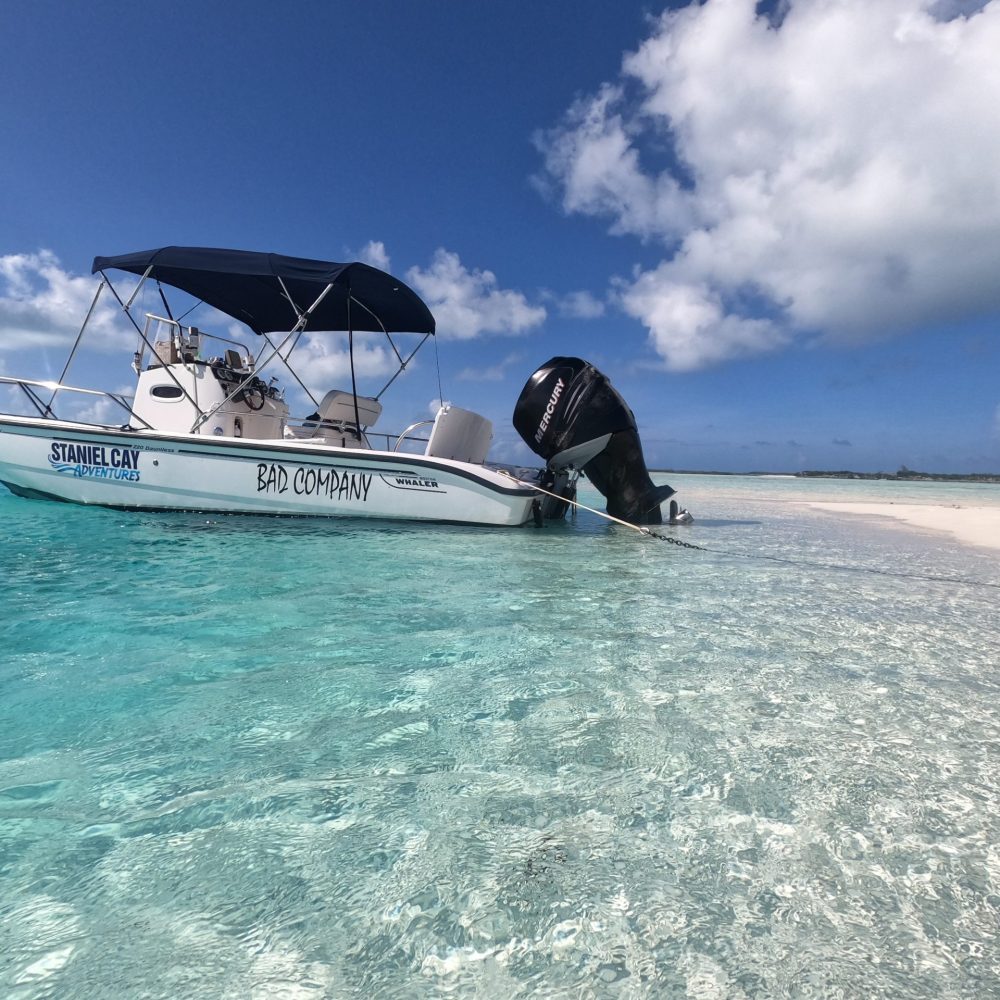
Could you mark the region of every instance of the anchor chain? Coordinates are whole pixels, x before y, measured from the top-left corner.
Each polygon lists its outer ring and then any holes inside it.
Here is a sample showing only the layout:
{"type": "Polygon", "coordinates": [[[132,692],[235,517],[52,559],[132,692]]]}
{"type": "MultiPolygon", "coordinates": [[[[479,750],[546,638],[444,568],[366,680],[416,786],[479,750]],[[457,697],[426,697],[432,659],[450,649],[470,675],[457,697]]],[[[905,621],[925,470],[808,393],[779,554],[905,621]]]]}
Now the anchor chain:
{"type": "Polygon", "coordinates": [[[700,551],[710,551],[702,546],[669,536],[658,534],[652,531],[648,531],[649,536],[656,539],[673,544],[679,547],[700,551]]]}

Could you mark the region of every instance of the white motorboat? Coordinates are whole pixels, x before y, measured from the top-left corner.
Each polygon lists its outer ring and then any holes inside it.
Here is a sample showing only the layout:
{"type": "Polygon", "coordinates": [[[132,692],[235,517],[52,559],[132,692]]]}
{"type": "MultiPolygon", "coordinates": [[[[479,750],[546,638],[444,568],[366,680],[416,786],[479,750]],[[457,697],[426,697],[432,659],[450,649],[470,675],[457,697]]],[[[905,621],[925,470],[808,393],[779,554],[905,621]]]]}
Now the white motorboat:
{"type": "Polygon", "coordinates": [[[107,288],[117,298],[140,338],[133,362],[138,377],[134,398],[52,382],[2,376],[0,382],[19,387],[36,410],[33,416],[0,414],[0,481],[17,495],[128,509],[386,518],[485,525],[520,525],[530,520],[540,493],[485,465],[493,425],[481,415],[449,405],[441,406],[422,442],[422,454],[410,453],[419,424],[391,436],[372,431],[383,409],[378,396],[359,396],[353,374],[354,332],[383,333],[400,365],[383,393],[436,328],[425,303],[399,279],[362,263],[337,264],[263,253],[199,248],[170,247],[122,256],[96,258],[92,270],[102,276],[86,321],[65,365],[63,379],[102,292],[107,288]],[[165,316],[147,314],[141,324],[131,312],[139,290],[147,281],[179,289],[249,327],[263,342],[259,352],[175,320],[164,297],[165,316]],[[288,364],[288,356],[305,330],[348,332],[353,383],[350,391],[334,389],[317,398],[288,364]],[[56,398],[70,392],[108,398],[123,409],[121,423],[96,425],[56,416],[56,398]],[[316,408],[308,418],[293,419],[281,392],[259,374],[278,359],[292,372],[316,408]],[[138,275],[140,281],[127,300],[121,298],[106,274],[115,269],[138,275]],[[392,334],[422,334],[418,347],[403,355],[392,334]],[[207,345],[221,345],[213,356],[207,345]]]}
{"type": "MultiPolygon", "coordinates": [[[[575,480],[584,473],[607,498],[608,516],[637,525],[662,524],[661,504],[675,491],[652,483],[644,461],[633,414],[602,373],[580,358],[553,358],[531,375],[515,406],[513,423],[529,447],[547,462],[533,483],[485,462],[494,431],[489,419],[446,403],[429,419],[392,434],[374,430],[382,411],[381,397],[436,329],[427,305],[398,278],[360,262],[342,264],[239,250],[168,247],[114,257],[96,257],[92,269],[102,280],[58,382],[1,376],[0,385],[18,386],[35,411],[33,415],[0,414],[0,480],[13,494],[122,509],[381,518],[508,527],[562,517],[575,500],[575,480]],[[63,382],[104,289],[114,295],[139,337],[132,364],[138,379],[133,397],[68,385],[63,382]],[[290,364],[290,356],[305,332],[347,332],[352,387],[315,394],[290,364]],[[162,286],[179,290],[248,327],[262,341],[259,351],[175,319],[162,286]],[[358,394],[354,360],[354,332],[383,334],[399,367],[375,396],[358,394]],[[56,399],[70,393],[101,397],[121,408],[121,423],[93,423],[57,416],[56,399]],[[260,377],[266,367],[282,363],[315,409],[305,418],[292,418],[282,391],[260,377]],[[140,290],[153,283],[167,315],[132,315],[140,290]],[[114,269],[140,277],[128,298],[123,300],[106,274],[114,269]],[[420,334],[416,347],[404,355],[393,335],[420,334]]],[[[669,521],[685,523],[678,510],[672,502],[669,521]]]]}

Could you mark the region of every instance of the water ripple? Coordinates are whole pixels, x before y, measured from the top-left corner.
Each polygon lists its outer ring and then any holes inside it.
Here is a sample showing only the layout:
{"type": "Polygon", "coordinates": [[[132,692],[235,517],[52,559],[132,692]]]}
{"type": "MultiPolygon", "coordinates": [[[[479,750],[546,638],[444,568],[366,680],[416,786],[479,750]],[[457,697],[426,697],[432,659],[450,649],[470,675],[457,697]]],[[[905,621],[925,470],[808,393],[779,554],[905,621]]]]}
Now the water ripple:
{"type": "Polygon", "coordinates": [[[0,558],[6,613],[0,625],[0,991],[13,998],[166,997],[468,997],[916,998],[1000,996],[1000,639],[995,628],[995,594],[945,583],[819,569],[819,560],[997,582],[996,561],[903,533],[851,525],[726,484],[702,502],[713,514],[683,536],[721,551],[703,554],[650,543],[586,517],[574,528],[495,532],[112,513],[0,498],[5,533],[0,558]],[[757,552],[802,559],[802,567],[743,558],[757,552]]]}

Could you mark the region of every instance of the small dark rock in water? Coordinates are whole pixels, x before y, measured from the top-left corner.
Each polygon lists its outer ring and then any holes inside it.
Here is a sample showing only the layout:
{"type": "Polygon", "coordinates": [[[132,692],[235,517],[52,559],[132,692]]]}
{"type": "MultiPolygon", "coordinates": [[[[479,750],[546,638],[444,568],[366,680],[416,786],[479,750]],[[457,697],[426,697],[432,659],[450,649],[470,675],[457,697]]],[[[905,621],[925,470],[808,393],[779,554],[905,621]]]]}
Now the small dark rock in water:
{"type": "Polygon", "coordinates": [[[529,856],[526,860],[523,871],[524,876],[531,878],[546,873],[552,863],[564,863],[568,856],[565,848],[555,843],[552,837],[546,836],[543,840],[537,857],[529,856]]]}

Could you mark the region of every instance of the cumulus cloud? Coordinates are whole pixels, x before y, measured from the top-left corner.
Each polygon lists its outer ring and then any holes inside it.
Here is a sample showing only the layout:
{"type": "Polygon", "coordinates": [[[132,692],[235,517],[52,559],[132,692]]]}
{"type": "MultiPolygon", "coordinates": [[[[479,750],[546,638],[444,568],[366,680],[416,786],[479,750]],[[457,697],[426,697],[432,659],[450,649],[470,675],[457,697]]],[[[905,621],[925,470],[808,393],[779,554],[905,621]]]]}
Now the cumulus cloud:
{"type": "MultiPolygon", "coordinates": [[[[99,284],[93,277],[74,275],[63,268],[58,258],[51,251],[42,250],[36,253],[19,253],[0,256],[0,351],[22,351],[26,349],[68,346],[77,335],[99,284]]],[[[104,293],[88,325],[88,333],[97,335],[89,341],[97,347],[116,350],[134,346],[134,334],[129,334],[120,318],[120,310],[113,298],[104,293]]]]}
{"type": "Polygon", "coordinates": [[[383,242],[372,240],[367,243],[358,254],[358,260],[385,271],[390,271],[390,259],[383,242]]]}
{"type": "MultiPolygon", "coordinates": [[[[351,373],[351,362],[347,335],[322,334],[313,336],[305,335],[295,349],[291,362],[297,372],[314,395],[321,395],[333,387],[350,385],[351,373]]],[[[384,340],[380,343],[372,336],[356,333],[354,337],[354,364],[355,374],[358,379],[388,376],[395,372],[398,367],[398,361],[384,340]]],[[[365,392],[360,386],[358,391],[365,392]]]]}
{"type": "Polygon", "coordinates": [[[517,353],[510,353],[503,360],[494,365],[482,367],[469,367],[461,370],[456,377],[459,381],[502,381],[506,377],[508,368],[512,365],[518,363],[523,360],[523,354],[517,353]]]}
{"type": "Polygon", "coordinates": [[[491,333],[506,334],[523,333],[541,324],[547,316],[545,307],[531,304],[521,292],[499,288],[496,276],[489,270],[469,270],[461,262],[458,254],[439,248],[435,253],[429,268],[411,267],[407,273],[407,280],[426,301],[436,319],[438,335],[447,338],[465,340],[491,333]]]}
{"type": "Polygon", "coordinates": [[[756,0],[709,0],[661,15],[647,40],[624,58],[621,77],[572,105],[561,125],[536,137],[550,184],[558,191],[564,211],[606,218],[612,232],[663,246],[663,261],[618,283],[619,302],[649,329],[652,345],[671,369],[682,370],[781,348],[799,337],[820,335],[831,341],[858,342],[948,317],[967,316],[1000,307],[1000,286],[994,280],[1000,245],[1000,119],[1000,0],[786,0],[771,17],[758,14],[756,0]]]}
{"type": "Polygon", "coordinates": [[[692,369],[731,358],[754,354],[781,346],[788,340],[788,333],[781,325],[766,319],[747,317],[729,311],[719,290],[708,281],[677,280],[671,262],[664,262],[655,270],[643,273],[631,284],[620,286],[622,306],[627,313],[643,322],[649,329],[650,341],[658,353],[674,368],[680,370],[692,369]]]}
{"type": "MultiPolygon", "coordinates": [[[[455,339],[472,339],[482,334],[499,333],[518,334],[540,324],[547,317],[544,307],[530,304],[522,293],[499,288],[496,276],[489,270],[469,270],[461,262],[457,254],[438,248],[427,270],[414,265],[407,273],[407,280],[427,302],[436,319],[438,336],[455,339]]],[[[382,270],[391,271],[391,260],[383,241],[371,240],[358,252],[358,259],[382,270]]],[[[578,316],[595,315],[594,307],[604,310],[602,304],[585,292],[572,293],[559,300],[560,311],[575,309],[578,316]]]]}
{"type": "Polygon", "coordinates": [[[565,318],[586,320],[599,318],[605,314],[606,310],[605,303],[588,291],[582,290],[559,295],[552,293],[546,293],[544,297],[547,301],[553,302],[559,314],[565,318]]]}

